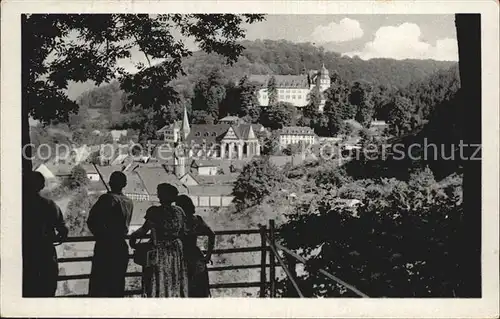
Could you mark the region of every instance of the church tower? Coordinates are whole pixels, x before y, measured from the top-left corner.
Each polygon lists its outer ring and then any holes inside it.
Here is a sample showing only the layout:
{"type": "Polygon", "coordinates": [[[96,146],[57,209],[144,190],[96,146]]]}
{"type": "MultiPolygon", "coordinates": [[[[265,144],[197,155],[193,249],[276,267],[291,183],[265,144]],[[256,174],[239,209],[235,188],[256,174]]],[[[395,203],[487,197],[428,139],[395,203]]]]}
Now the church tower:
{"type": "Polygon", "coordinates": [[[184,111],[183,118],[181,123],[179,141],[174,151],[174,173],[179,179],[186,174],[186,162],[185,145],[184,144],[190,132],[190,126],[186,107],[184,107],[184,111]]]}
{"type": "Polygon", "coordinates": [[[182,121],[181,125],[180,136],[180,141],[182,142],[186,141],[188,134],[189,136],[190,130],[190,126],[186,108],[184,105],[184,112],[182,121]]]}
{"type": "Polygon", "coordinates": [[[329,88],[331,84],[330,81],[329,71],[325,68],[324,64],[323,63],[320,73],[320,92],[323,92],[329,88]]]}

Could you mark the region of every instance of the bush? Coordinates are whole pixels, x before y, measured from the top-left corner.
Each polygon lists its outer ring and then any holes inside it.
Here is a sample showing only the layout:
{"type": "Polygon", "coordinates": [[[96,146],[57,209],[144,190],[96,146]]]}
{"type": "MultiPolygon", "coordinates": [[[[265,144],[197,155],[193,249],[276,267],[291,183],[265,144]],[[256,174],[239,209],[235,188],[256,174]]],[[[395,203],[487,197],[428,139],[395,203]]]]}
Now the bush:
{"type": "Polygon", "coordinates": [[[428,169],[414,174],[408,182],[395,179],[368,180],[340,187],[346,194],[355,190],[355,196],[362,199],[358,207],[349,207],[338,203],[338,194],[334,192],[318,194],[312,202],[317,204],[312,213],[305,213],[311,205],[298,206],[294,214],[290,214],[290,222],[283,226],[280,233],[287,247],[300,251],[312,261],[299,280],[308,295],[329,297],[340,296],[354,296],[350,292],[325,279],[317,270],[322,268],[351,284],[371,297],[452,297],[461,284],[461,279],[456,276],[460,249],[457,245],[457,234],[462,214],[460,182],[458,178],[444,183],[437,183],[428,169]]]}
{"type": "Polygon", "coordinates": [[[277,167],[271,163],[267,157],[263,157],[252,161],[245,166],[235,182],[233,190],[234,201],[239,207],[244,208],[259,204],[265,196],[269,195],[283,180],[283,176],[277,167]]]}
{"type": "Polygon", "coordinates": [[[69,177],[66,178],[63,182],[63,186],[69,188],[70,190],[74,190],[84,186],[88,185],[89,181],[88,177],[87,179],[87,174],[84,168],[79,165],[76,165],[72,170],[69,177]]]}

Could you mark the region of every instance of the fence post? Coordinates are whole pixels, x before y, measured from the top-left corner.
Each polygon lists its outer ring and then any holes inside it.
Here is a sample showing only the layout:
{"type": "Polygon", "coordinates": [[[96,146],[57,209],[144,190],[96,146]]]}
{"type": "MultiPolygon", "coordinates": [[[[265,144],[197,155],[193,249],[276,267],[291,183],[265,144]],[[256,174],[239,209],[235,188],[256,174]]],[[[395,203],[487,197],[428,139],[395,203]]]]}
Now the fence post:
{"type": "Polygon", "coordinates": [[[259,225],[260,232],[261,238],[261,263],[260,284],[260,297],[263,298],[266,296],[266,290],[267,286],[266,279],[266,270],[267,248],[266,239],[267,227],[264,225],[259,225]]]}
{"type": "MultiPolygon", "coordinates": [[[[296,268],[297,262],[295,258],[287,254],[283,254],[285,255],[286,263],[290,272],[292,278],[297,282],[297,273],[296,268]]],[[[287,297],[298,297],[298,295],[295,290],[291,282],[291,280],[290,279],[287,283],[286,294],[287,297]]]]}
{"type": "MultiPolygon", "coordinates": [[[[269,250],[270,262],[270,297],[275,299],[276,295],[276,276],[275,272],[276,266],[276,258],[274,254],[271,250],[269,250]]],[[[275,245],[275,222],[273,219],[269,220],[269,239],[270,243],[273,247],[277,247],[275,245]]]]}

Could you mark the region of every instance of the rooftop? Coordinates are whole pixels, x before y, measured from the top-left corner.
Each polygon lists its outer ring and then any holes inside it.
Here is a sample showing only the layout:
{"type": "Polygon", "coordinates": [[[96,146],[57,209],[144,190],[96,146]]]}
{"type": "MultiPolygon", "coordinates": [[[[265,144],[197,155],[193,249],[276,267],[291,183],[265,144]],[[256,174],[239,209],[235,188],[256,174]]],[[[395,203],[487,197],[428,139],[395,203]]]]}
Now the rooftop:
{"type": "Polygon", "coordinates": [[[269,81],[273,76],[276,80],[276,86],[280,88],[300,88],[309,89],[308,77],[306,75],[249,75],[249,82],[256,82],[262,85],[267,87],[269,81]]]}
{"type": "Polygon", "coordinates": [[[288,127],[284,127],[280,130],[280,134],[297,135],[315,135],[313,128],[308,127],[290,126],[288,127]]]}
{"type": "Polygon", "coordinates": [[[231,185],[201,185],[197,186],[188,186],[188,195],[203,196],[231,196],[232,194],[233,186],[231,185]]]}
{"type": "Polygon", "coordinates": [[[172,173],[168,173],[163,167],[159,166],[144,166],[140,165],[135,171],[139,176],[149,195],[157,195],[157,188],[158,184],[164,183],[168,183],[178,188],[179,192],[185,191],[185,187],[176,175],[172,173]]]}
{"type": "Polygon", "coordinates": [[[218,124],[193,124],[191,127],[190,134],[187,136],[186,141],[188,143],[202,143],[204,140],[208,143],[215,143],[221,140],[231,126],[230,124],[224,123],[220,123],[218,124]]]}
{"type": "Polygon", "coordinates": [[[238,176],[234,174],[226,174],[222,175],[214,175],[210,176],[198,175],[192,175],[195,180],[199,183],[203,185],[231,185],[236,181],[238,176]]]}

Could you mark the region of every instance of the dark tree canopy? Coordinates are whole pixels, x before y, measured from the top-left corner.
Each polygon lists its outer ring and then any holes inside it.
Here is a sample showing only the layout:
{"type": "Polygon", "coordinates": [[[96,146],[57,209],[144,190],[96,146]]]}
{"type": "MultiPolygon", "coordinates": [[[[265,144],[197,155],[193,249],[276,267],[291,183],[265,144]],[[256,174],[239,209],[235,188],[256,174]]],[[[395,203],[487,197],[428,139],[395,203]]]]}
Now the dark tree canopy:
{"type": "Polygon", "coordinates": [[[270,106],[275,105],[278,101],[278,93],[276,79],[274,76],[271,76],[267,85],[268,97],[268,105],[270,106]]]}

